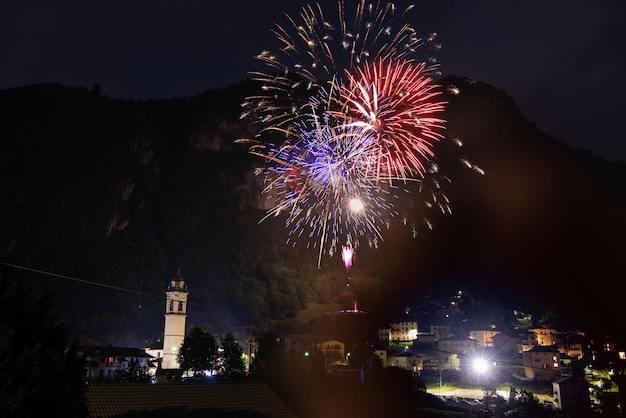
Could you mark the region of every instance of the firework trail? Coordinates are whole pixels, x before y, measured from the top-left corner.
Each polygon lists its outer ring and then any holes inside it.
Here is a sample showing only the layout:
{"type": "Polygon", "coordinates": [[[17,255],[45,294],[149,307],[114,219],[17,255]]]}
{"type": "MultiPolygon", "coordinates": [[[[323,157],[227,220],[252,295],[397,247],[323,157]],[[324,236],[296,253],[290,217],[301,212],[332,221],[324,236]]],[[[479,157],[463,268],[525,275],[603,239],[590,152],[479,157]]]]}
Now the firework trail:
{"type": "MultiPolygon", "coordinates": [[[[339,0],[336,19],[329,19],[319,5],[303,7],[298,20],[287,15],[288,25],[276,25],[274,33],[280,46],[277,52],[264,51],[255,57],[271,70],[252,73],[254,79],[260,82],[263,92],[244,100],[242,118],[250,118],[260,125],[259,139],[250,152],[265,158],[265,191],[276,203],[264,217],[285,215],[291,242],[303,240],[319,251],[318,268],[323,254],[332,256],[346,242],[354,251],[362,240],[375,247],[382,238],[382,231],[389,226],[389,219],[399,216],[393,203],[399,198],[400,188],[412,183],[425,188],[424,206],[438,208],[444,213],[450,213],[449,203],[440,187],[442,176],[434,159],[434,144],[444,138],[445,121],[442,117],[445,105],[441,89],[432,82],[438,68],[434,59],[416,60],[414,56],[423,44],[435,45],[433,34],[423,41],[409,24],[397,22],[412,6],[399,12],[393,4],[369,3],[359,0],[353,12],[346,10],[344,0],[339,0]],[[350,208],[351,202],[359,202],[359,209],[350,208]]],[[[430,221],[424,219],[423,223],[430,227],[430,221]]]]}
{"type": "MultiPolygon", "coordinates": [[[[351,244],[348,241],[348,244],[342,246],[342,250],[341,257],[347,272],[348,272],[352,265],[355,253],[355,251],[351,244]]],[[[353,307],[352,311],[357,313],[357,301],[355,293],[351,290],[347,290],[344,294],[344,296],[350,296],[353,300],[353,307]]],[[[351,286],[351,282],[349,274],[348,275],[346,285],[349,289],[351,286]]]]}
{"type": "Polygon", "coordinates": [[[346,245],[342,246],[342,259],[344,263],[346,270],[349,270],[352,265],[354,254],[354,250],[351,245],[346,245]]]}

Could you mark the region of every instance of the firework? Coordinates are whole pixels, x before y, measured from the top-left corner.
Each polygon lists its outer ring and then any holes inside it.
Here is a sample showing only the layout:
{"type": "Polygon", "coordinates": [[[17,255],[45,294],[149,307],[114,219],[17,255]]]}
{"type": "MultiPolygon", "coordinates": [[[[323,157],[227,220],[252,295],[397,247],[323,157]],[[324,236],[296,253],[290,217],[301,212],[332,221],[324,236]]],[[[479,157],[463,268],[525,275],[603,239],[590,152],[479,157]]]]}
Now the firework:
{"type": "Polygon", "coordinates": [[[343,246],[342,247],[342,260],[347,271],[352,265],[352,263],[354,255],[354,250],[352,246],[350,245],[345,245],[343,246]]]}
{"type": "Polygon", "coordinates": [[[361,127],[376,137],[376,149],[373,153],[375,161],[375,177],[399,178],[403,180],[416,177],[423,177],[426,172],[425,165],[434,157],[433,144],[443,138],[444,121],[440,116],[444,111],[445,101],[437,100],[441,93],[436,85],[432,84],[432,78],[426,75],[424,63],[415,64],[404,60],[394,61],[380,59],[375,62],[356,67],[354,73],[346,71],[347,85],[340,90],[342,110],[348,124],[361,127]]]}
{"type": "Polygon", "coordinates": [[[267,216],[286,215],[286,225],[292,237],[309,241],[313,247],[319,247],[320,261],[324,248],[331,256],[343,242],[351,242],[356,248],[363,237],[380,236],[384,224],[383,219],[393,213],[392,196],[388,188],[377,186],[372,178],[367,177],[371,160],[367,155],[368,150],[374,149],[375,139],[360,127],[330,123],[328,113],[320,117],[310,115],[311,119],[299,127],[298,135],[277,147],[270,146],[267,151],[259,152],[268,162],[265,173],[267,181],[265,191],[276,203],[267,216]],[[354,202],[360,202],[356,208],[354,202]]]}
{"type": "MultiPolygon", "coordinates": [[[[399,215],[395,207],[400,189],[412,184],[429,191],[423,203],[427,207],[437,207],[444,213],[450,213],[449,202],[439,187],[442,176],[434,159],[434,144],[443,138],[445,122],[442,116],[445,104],[438,86],[432,83],[437,67],[434,59],[416,60],[415,55],[424,42],[434,46],[434,34],[422,41],[410,25],[398,21],[411,7],[399,12],[393,4],[370,3],[360,0],[352,12],[345,9],[344,0],[339,0],[336,19],[329,19],[319,5],[302,7],[298,20],[287,15],[288,25],[277,25],[274,31],[279,45],[277,52],[263,51],[256,58],[271,70],[264,72],[252,72],[253,78],[261,83],[261,93],[247,98],[242,105],[242,117],[251,118],[261,126],[258,143],[250,151],[264,158],[265,193],[273,203],[266,217],[284,215],[290,236],[288,242],[305,241],[319,250],[318,267],[323,254],[333,255],[338,249],[354,251],[363,241],[376,248],[391,219],[399,215]]],[[[423,223],[430,227],[430,221],[425,218],[423,223]]],[[[344,258],[346,269],[351,261],[344,258]]]]}
{"type": "MultiPolygon", "coordinates": [[[[287,24],[277,24],[274,31],[278,44],[276,51],[264,50],[255,57],[271,71],[251,71],[253,78],[262,84],[262,93],[248,98],[243,103],[243,117],[252,115],[268,129],[289,129],[289,124],[307,113],[308,99],[320,89],[327,88],[329,82],[342,77],[345,70],[379,58],[392,61],[411,58],[425,42],[437,49],[434,33],[424,39],[419,37],[411,26],[401,20],[414,6],[409,6],[400,12],[393,3],[369,3],[364,0],[357,0],[355,10],[347,10],[343,1],[337,3],[336,13],[326,14],[319,5],[307,5],[302,8],[298,19],[286,15],[287,24]]],[[[427,70],[435,73],[437,68],[436,61],[431,56],[427,70]]]]}

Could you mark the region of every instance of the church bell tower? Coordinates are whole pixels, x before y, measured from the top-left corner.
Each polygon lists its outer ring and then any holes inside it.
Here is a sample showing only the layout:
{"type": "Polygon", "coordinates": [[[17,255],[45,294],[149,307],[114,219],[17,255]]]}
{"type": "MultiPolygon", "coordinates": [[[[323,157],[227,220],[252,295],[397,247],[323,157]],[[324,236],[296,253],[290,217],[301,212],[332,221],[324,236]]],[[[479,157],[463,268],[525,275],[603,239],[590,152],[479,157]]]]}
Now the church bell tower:
{"type": "Polygon", "coordinates": [[[163,357],[161,365],[162,369],[175,369],[179,368],[179,363],[177,357],[185,336],[186,326],[188,289],[186,284],[178,271],[176,277],[172,279],[168,286],[166,294],[165,319],[163,341],[163,357]]]}

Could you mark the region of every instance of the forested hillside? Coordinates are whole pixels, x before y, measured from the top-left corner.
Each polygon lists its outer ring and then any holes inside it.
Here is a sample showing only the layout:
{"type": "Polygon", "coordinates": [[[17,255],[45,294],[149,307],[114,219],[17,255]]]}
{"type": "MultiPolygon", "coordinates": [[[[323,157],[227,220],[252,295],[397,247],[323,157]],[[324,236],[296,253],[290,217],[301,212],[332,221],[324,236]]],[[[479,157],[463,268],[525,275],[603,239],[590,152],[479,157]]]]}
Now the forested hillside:
{"type": "MultiPolygon", "coordinates": [[[[0,91],[0,169],[2,194],[0,244],[16,243],[15,251],[29,269],[29,278],[43,288],[55,289],[58,316],[69,323],[75,337],[89,343],[135,345],[158,338],[163,323],[164,291],[168,281],[179,269],[190,287],[189,322],[216,333],[257,331],[298,326],[294,318],[309,303],[346,305],[352,302],[345,292],[347,275],[339,257],[328,257],[318,270],[316,250],[285,244],[287,232],[280,217],[261,222],[265,205],[255,168],[263,163],[234,140],[253,137],[257,129],[251,121],[239,119],[241,101],[256,88],[247,82],[192,97],[153,101],[124,101],[101,96],[96,86],[91,90],[54,85],[38,85],[0,91]]],[[[480,300],[496,299],[514,304],[548,304],[557,306],[568,320],[586,325],[619,312],[615,278],[619,275],[626,224],[622,215],[626,207],[624,163],[602,161],[583,151],[573,151],[522,116],[513,99],[495,87],[456,77],[441,80],[461,93],[447,95],[448,139],[437,146],[437,159],[448,179],[443,189],[451,200],[452,214],[445,215],[424,208],[421,194],[406,194],[398,204],[400,215],[392,221],[378,248],[359,247],[350,279],[364,309],[386,313],[435,288],[463,286],[480,300]],[[486,173],[467,168],[459,159],[470,161],[486,173]],[[433,223],[432,231],[423,224],[424,215],[433,223]],[[403,218],[416,225],[415,231],[403,224],[403,218]]]]}

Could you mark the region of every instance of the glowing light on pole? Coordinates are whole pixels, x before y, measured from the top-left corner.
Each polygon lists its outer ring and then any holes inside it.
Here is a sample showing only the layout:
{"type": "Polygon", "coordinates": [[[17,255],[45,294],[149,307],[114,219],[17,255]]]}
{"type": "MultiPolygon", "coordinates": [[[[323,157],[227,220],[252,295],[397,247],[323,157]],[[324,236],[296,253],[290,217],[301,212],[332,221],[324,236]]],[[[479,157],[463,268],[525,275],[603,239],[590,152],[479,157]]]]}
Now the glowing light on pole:
{"type": "Polygon", "coordinates": [[[473,368],[476,373],[483,374],[487,373],[489,369],[489,363],[486,359],[482,358],[478,357],[480,358],[475,358],[473,361],[473,368]]]}

